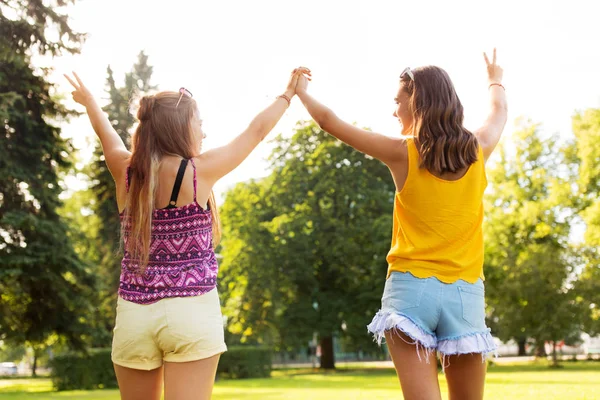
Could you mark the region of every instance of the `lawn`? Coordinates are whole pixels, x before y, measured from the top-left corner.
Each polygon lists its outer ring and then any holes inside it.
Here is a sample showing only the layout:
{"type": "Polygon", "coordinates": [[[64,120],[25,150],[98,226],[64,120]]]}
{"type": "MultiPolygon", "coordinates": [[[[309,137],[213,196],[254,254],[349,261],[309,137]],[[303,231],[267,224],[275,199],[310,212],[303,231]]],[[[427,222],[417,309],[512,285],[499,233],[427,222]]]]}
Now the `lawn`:
{"type": "MultiPolygon", "coordinates": [[[[397,399],[401,398],[399,386],[393,370],[386,368],[365,368],[363,363],[360,369],[345,368],[329,373],[321,373],[308,370],[284,370],[274,371],[272,379],[258,379],[234,381],[223,380],[216,383],[213,400],[237,399],[244,400],[320,400],[397,399]]],[[[489,368],[486,387],[486,399],[491,400],[571,399],[582,400],[600,399],[600,362],[581,362],[573,363],[565,362],[562,369],[550,369],[544,364],[532,364],[494,365],[489,368]]],[[[50,379],[13,379],[0,381],[0,400],[49,400],[72,399],[119,400],[118,390],[52,392],[50,379]]],[[[440,374],[440,382],[446,399],[444,375],[440,374]]]]}

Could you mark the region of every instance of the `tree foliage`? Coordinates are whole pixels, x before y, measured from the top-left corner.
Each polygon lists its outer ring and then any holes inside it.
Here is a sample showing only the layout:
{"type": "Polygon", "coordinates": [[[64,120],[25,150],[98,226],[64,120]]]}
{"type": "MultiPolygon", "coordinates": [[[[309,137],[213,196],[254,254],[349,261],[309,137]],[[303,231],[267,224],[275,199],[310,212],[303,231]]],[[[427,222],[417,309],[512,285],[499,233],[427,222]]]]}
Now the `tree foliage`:
{"type": "Polygon", "coordinates": [[[245,341],[270,342],[285,350],[305,348],[317,331],[323,352],[321,367],[334,368],[332,337],[343,338],[348,350],[375,349],[365,327],[379,308],[387,265],[385,259],[389,246],[395,188],[388,169],[381,163],[352,149],[326,134],[312,123],[299,123],[294,135],[288,139],[280,136],[275,139],[276,146],[271,157],[274,172],[263,180],[239,184],[228,193],[222,209],[224,232],[221,273],[229,331],[245,341]]]}
{"type": "Polygon", "coordinates": [[[48,70],[35,68],[31,63],[32,54],[58,55],[62,52],[76,52],[83,35],[71,31],[67,23],[67,17],[59,13],[66,1],[2,0],[0,4],[0,117],[3,123],[0,138],[0,275],[0,339],[14,344],[27,343],[35,349],[45,346],[53,335],[64,337],[73,347],[82,347],[89,330],[88,322],[91,306],[89,301],[94,283],[93,277],[74,252],[72,243],[68,235],[68,228],[57,212],[60,205],[59,195],[62,189],[59,180],[60,173],[70,167],[71,143],[61,137],[57,122],[67,117],[70,113],[52,97],[53,85],[47,81],[48,70]],[[57,40],[46,33],[51,26],[59,33],[57,40]]]}
{"type": "Polygon", "coordinates": [[[554,342],[578,336],[581,331],[581,305],[570,282],[575,278],[576,256],[569,241],[574,213],[572,207],[570,182],[571,178],[560,148],[555,137],[543,138],[539,132],[539,126],[528,122],[522,122],[520,128],[510,140],[515,154],[509,153],[506,146],[499,149],[499,158],[493,167],[488,169],[490,191],[486,197],[485,242],[485,269],[490,322],[496,335],[503,340],[533,338],[540,348],[547,341],[554,342]]]}
{"type": "Polygon", "coordinates": [[[584,314],[586,331],[592,335],[600,334],[600,109],[589,109],[583,112],[577,113],[573,118],[573,132],[575,136],[575,140],[570,150],[570,154],[577,167],[577,208],[585,225],[584,241],[580,248],[581,259],[583,268],[576,286],[586,306],[586,310],[584,314]]]}
{"type": "MultiPolygon", "coordinates": [[[[95,333],[91,344],[96,347],[110,346],[114,324],[121,259],[120,248],[120,222],[116,199],[116,190],[115,183],[106,165],[99,140],[95,137],[93,158],[83,170],[88,188],[75,193],[67,202],[64,212],[74,232],[78,232],[75,243],[80,255],[92,266],[98,279],[96,302],[97,306],[94,321],[95,333]]],[[[107,92],[110,100],[103,109],[107,114],[111,123],[128,148],[130,147],[131,135],[135,120],[130,107],[132,100],[141,94],[157,89],[151,84],[152,68],[148,63],[148,57],[142,50],[131,71],[125,74],[123,86],[116,83],[112,68],[107,66],[107,92]]]]}

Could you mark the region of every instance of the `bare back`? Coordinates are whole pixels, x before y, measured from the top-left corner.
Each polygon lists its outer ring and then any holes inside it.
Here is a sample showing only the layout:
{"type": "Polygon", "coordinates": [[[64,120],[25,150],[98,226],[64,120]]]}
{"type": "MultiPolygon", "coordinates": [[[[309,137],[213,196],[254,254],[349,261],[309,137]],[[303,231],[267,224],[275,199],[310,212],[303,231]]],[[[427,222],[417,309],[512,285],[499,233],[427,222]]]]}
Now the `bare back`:
{"type": "MultiPolygon", "coordinates": [[[[155,200],[156,208],[164,208],[168,206],[182,158],[175,156],[166,156],[161,160],[158,172],[158,183],[155,200]]],[[[194,202],[194,195],[193,166],[188,162],[179,192],[176,205],[180,207],[194,202]]],[[[201,171],[202,162],[196,161],[197,169],[197,180],[196,184],[197,196],[197,201],[205,210],[212,187],[202,176],[201,171]]],[[[124,209],[126,200],[126,183],[124,182],[117,182],[117,197],[120,212],[124,209]]]]}

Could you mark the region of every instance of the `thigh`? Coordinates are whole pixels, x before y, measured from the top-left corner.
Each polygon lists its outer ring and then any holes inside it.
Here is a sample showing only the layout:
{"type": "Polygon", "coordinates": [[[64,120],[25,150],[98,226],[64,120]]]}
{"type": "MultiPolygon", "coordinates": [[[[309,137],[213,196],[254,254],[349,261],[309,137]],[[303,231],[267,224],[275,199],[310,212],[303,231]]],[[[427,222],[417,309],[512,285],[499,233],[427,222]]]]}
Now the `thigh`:
{"type": "Polygon", "coordinates": [[[427,351],[424,349],[416,346],[411,338],[398,331],[385,331],[386,343],[390,352],[401,386],[405,400],[441,400],[435,351],[427,351]]]}
{"type": "Polygon", "coordinates": [[[484,385],[487,365],[482,359],[482,354],[472,353],[474,354],[466,354],[447,356],[446,361],[445,373],[449,389],[449,400],[479,400],[483,399],[484,391],[484,385]]]}
{"type": "Polygon", "coordinates": [[[159,400],[161,396],[163,377],[163,367],[151,370],[141,370],[129,368],[114,364],[114,367],[122,400],[159,400]]]}
{"type": "Polygon", "coordinates": [[[165,362],[164,366],[165,394],[165,400],[208,400],[211,398],[218,362],[221,354],[205,359],[188,362],[165,362]]]}

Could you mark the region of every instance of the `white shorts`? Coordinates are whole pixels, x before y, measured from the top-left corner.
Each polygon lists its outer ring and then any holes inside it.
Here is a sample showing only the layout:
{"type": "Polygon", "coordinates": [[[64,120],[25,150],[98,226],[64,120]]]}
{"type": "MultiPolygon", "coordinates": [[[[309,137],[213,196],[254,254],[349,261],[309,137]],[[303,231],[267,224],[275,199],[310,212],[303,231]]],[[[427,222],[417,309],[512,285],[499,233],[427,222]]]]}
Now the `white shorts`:
{"type": "Polygon", "coordinates": [[[144,305],[127,301],[119,297],[117,304],[117,311],[112,348],[112,360],[115,364],[133,369],[150,370],[158,368],[165,362],[186,362],[204,359],[227,351],[224,339],[224,328],[217,288],[199,296],[170,298],[160,300],[152,304],[144,305]]]}

